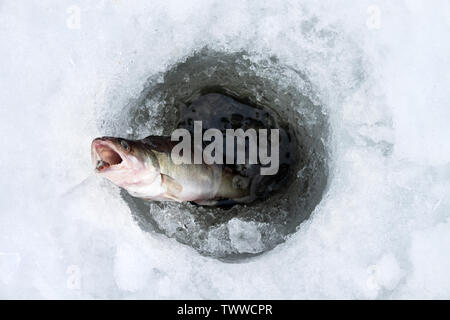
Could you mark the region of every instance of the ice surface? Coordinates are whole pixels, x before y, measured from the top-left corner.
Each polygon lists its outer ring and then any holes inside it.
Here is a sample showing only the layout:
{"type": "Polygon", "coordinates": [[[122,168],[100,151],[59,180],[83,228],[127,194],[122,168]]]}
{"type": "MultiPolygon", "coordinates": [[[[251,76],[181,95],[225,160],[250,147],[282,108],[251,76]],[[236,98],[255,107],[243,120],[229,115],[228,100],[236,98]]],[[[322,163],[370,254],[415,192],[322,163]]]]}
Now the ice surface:
{"type": "MultiPolygon", "coordinates": [[[[0,6],[0,31],[2,71],[0,75],[0,133],[3,150],[1,155],[0,248],[0,298],[446,298],[450,298],[450,279],[447,273],[450,266],[450,130],[449,126],[450,44],[447,39],[450,25],[450,4],[446,1],[353,1],[351,8],[348,1],[175,1],[75,1],[3,2],[0,6]],[[311,217],[284,243],[260,256],[235,264],[204,257],[191,248],[156,232],[144,232],[137,224],[116,187],[93,176],[89,150],[91,138],[104,133],[99,131],[101,119],[113,116],[139,95],[148,77],[183,59],[205,45],[230,52],[244,49],[256,56],[276,56],[280,61],[307,76],[313,87],[307,89],[326,107],[331,127],[331,176],[327,193],[311,217]]],[[[258,251],[258,232],[254,225],[234,220],[228,227],[239,248],[244,251],[258,251]]],[[[211,234],[210,246],[222,245],[211,234]]]]}

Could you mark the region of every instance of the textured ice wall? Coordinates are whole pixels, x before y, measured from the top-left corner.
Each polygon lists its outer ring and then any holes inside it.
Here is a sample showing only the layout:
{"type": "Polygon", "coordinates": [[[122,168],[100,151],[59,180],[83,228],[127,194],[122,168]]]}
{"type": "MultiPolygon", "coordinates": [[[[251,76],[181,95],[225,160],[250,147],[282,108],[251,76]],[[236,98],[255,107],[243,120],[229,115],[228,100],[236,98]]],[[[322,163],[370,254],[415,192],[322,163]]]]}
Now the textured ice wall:
{"type": "Polygon", "coordinates": [[[450,47],[448,39],[450,4],[446,1],[353,1],[351,8],[348,1],[266,1],[176,1],[76,1],[2,2],[0,6],[0,58],[2,65],[0,76],[0,133],[3,150],[1,154],[0,249],[0,298],[330,298],[450,298],[450,236],[450,129],[449,125],[450,47]],[[182,59],[204,45],[225,51],[247,50],[277,57],[307,75],[313,84],[315,93],[327,108],[331,120],[333,158],[331,184],[320,206],[289,240],[272,251],[244,263],[230,264],[200,256],[193,250],[159,234],[142,232],[134,221],[117,188],[92,176],[89,149],[90,140],[101,133],[97,129],[98,110],[121,108],[138,96],[147,77],[182,59]]]}

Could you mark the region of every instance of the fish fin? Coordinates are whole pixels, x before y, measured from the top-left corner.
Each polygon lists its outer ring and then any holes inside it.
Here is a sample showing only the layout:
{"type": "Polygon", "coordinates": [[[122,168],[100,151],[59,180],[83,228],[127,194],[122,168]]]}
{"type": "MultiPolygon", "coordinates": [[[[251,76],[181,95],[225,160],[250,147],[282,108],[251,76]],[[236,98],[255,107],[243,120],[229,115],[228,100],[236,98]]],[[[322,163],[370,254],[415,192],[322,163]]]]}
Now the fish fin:
{"type": "Polygon", "coordinates": [[[217,202],[217,200],[198,200],[194,201],[191,201],[198,205],[205,206],[216,206],[217,202]]]}
{"type": "Polygon", "coordinates": [[[159,152],[170,153],[177,142],[178,141],[171,141],[171,137],[167,136],[149,136],[141,140],[144,143],[149,146],[154,150],[159,152]]]}
{"type": "Polygon", "coordinates": [[[228,209],[237,204],[241,204],[240,203],[232,199],[219,199],[217,200],[205,200],[191,201],[195,204],[202,206],[214,206],[219,207],[223,209],[228,209]]]}
{"type": "Polygon", "coordinates": [[[256,192],[257,183],[256,182],[257,179],[252,180],[249,187],[250,188],[250,192],[249,195],[243,197],[237,198],[231,199],[237,203],[242,204],[244,204],[249,203],[254,201],[257,199],[256,192]]]}
{"type": "Polygon", "coordinates": [[[249,196],[245,196],[240,198],[230,199],[232,200],[236,202],[236,203],[243,204],[249,203],[254,201],[257,198],[253,195],[247,195],[249,196]]]}
{"type": "Polygon", "coordinates": [[[167,175],[163,174],[161,174],[162,181],[162,185],[166,188],[166,193],[167,197],[173,200],[178,201],[179,201],[178,195],[182,192],[182,186],[174,179],[167,175]]]}

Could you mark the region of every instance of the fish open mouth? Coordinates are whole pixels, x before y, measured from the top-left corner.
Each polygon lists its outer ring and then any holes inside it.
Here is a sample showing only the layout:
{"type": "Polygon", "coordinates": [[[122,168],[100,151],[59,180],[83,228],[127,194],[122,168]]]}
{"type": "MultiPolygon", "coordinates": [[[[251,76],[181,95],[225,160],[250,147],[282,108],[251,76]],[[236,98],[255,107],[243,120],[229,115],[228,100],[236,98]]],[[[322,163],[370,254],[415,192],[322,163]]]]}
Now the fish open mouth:
{"type": "Polygon", "coordinates": [[[96,156],[95,158],[96,162],[96,170],[103,171],[107,169],[122,163],[123,160],[119,153],[115,151],[112,147],[104,143],[99,142],[94,145],[96,156]]]}

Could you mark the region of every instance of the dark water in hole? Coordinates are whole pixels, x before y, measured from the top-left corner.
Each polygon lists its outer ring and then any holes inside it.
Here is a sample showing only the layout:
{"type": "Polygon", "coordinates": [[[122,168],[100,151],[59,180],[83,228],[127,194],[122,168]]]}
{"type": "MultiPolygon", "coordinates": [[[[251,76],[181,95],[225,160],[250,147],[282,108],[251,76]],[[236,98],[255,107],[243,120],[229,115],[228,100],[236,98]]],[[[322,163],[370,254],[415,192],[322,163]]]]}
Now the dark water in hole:
{"type": "Polygon", "coordinates": [[[263,57],[242,52],[226,53],[204,49],[168,68],[166,72],[150,76],[140,97],[130,101],[128,105],[105,112],[109,117],[101,119],[100,128],[106,135],[121,136],[132,139],[139,139],[152,134],[169,135],[179,125],[180,117],[187,119],[190,106],[199,111],[203,107],[195,104],[196,99],[209,93],[220,93],[250,107],[243,111],[228,113],[223,119],[214,115],[215,110],[204,105],[203,117],[209,118],[213,127],[255,125],[249,118],[256,118],[256,110],[263,110],[270,115],[261,125],[284,128],[286,135],[291,137],[292,144],[287,144],[290,154],[283,153],[287,174],[282,174],[278,190],[249,205],[236,205],[230,208],[224,208],[197,206],[189,203],[149,202],[134,198],[122,191],[122,197],[130,207],[132,213],[143,230],[162,233],[196,249],[199,253],[229,261],[233,261],[263,253],[281,243],[307,219],[321,199],[328,180],[327,150],[328,130],[327,118],[314,96],[314,91],[301,71],[282,64],[276,57],[263,57]]]}
{"type": "MultiPolygon", "coordinates": [[[[271,195],[283,188],[288,183],[297,159],[297,141],[293,129],[277,115],[275,111],[268,108],[253,106],[238,101],[234,98],[227,96],[225,91],[218,87],[201,89],[201,96],[192,101],[178,106],[179,120],[176,127],[186,129],[194,136],[194,121],[202,121],[203,132],[212,128],[221,130],[223,134],[224,147],[222,152],[226,156],[225,129],[255,129],[256,133],[260,129],[266,129],[268,133],[273,129],[277,129],[279,133],[279,168],[277,173],[273,175],[261,175],[261,168],[269,165],[262,166],[260,162],[256,164],[249,164],[249,142],[247,138],[245,142],[246,164],[223,164],[224,168],[249,180],[255,200],[266,199],[271,195]]],[[[235,144],[234,153],[234,163],[237,163],[237,148],[235,144]]],[[[218,202],[222,206],[230,206],[234,202],[218,202]]],[[[268,150],[270,150],[270,133],[268,135],[268,150]]],[[[204,142],[204,147],[208,144],[204,142]]]]}

